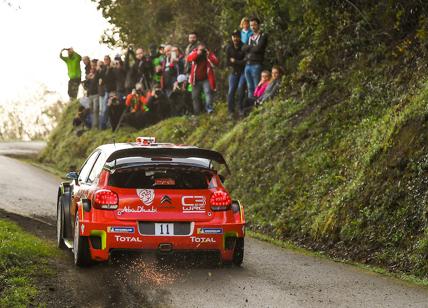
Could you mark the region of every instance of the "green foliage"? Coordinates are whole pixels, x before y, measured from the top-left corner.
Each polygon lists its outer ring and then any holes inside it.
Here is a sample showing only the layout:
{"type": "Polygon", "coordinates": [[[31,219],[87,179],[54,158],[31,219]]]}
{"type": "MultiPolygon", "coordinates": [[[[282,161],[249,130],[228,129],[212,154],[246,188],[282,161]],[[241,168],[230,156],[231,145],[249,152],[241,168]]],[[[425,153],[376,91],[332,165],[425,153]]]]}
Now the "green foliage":
{"type": "Polygon", "coordinates": [[[24,307],[28,306],[37,294],[37,289],[33,279],[48,274],[47,259],[55,254],[55,249],[37,238],[24,232],[17,225],[5,220],[0,220],[0,307],[24,307]]]}
{"type": "MultiPolygon", "coordinates": [[[[143,131],[122,130],[115,136],[116,142],[131,140],[140,135],[155,135],[159,141],[193,144],[218,150],[226,156],[233,173],[225,182],[234,196],[244,201],[249,228],[280,239],[289,239],[301,245],[328,252],[335,256],[384,266],[392,270],[428,277],[428,185],[428,158],[426,151],[428,109],[427,52],[427,5],[422,1],[309,1],[220,0],[215,2],[217,7],[202,16],[196,14],[189,24],[199,25],[211,19],[217,27],[210,37],[214,42],[224,40],[243,15],[256,14],[265,21],[264,27],[270,34],[270,61],[286,64],[287,73],[283,80],[284,87],[279,98],[254,111],[245,120],[235,123],[226,120],[226,105],[220,101],[213,116],[171,118],[143,131]]],[[[113,135],[108,132],[88,132],[78,139],[71,128],[71,118],[77,108],[75,104],[69,106],[60,125],[52,135],[47,148],[40,158],[43,163],[50,163],[62,170],[80,163],[96,145],[112,141],[113,135]]],[[[176,7],[175,19],[188,15],[176,7]]],[[[181,2],[172,0],[156,7],[174,5],[181,2]]],[[[134,1],[146,6],[155,5],[149,1],[134,1]]],[[[110,6],[105,2],[101,6],[105,10],[110,6]]],[[[208,6],[213,4],[207,0],[204,5],[208,6]]],[[[115,24],[121,30],[124,24],[115,24]]]]}

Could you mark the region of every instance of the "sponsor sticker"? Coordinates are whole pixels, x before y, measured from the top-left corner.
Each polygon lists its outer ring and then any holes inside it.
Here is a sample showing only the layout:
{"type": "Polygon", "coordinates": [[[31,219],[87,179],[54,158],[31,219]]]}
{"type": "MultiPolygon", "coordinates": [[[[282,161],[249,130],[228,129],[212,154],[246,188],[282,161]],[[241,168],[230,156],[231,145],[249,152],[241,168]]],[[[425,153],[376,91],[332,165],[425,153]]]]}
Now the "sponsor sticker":
{"type": "Polygon", "coordinates": [[[117,242],[125,242],[129,243],[133,242],[138,243],[142,243],[142,242],[141,238],[136,237],[132,237],[116,235],[114,237],[117,242]]]}
{"type": "Polygon", "coordinates": [[[125,208],[119,209],[117,211],[117,215],[121,216],[122,215],[125,213],[155,213],[158,211],[152,206],[151,208],[147,209],[142,206],[138,206],[137,208],[131,208],[127,206],[123,207],[125,208]]]}
{"type": "Polygon", "coordinates": [[[221,228],[197,228],[197,234],[223,234],[223,229],[221,228]]]}
{"type": "Polygon", "coordinates": [[[146,205],[149,206],[153,203],[155,197],[155,193],[153,189],[136,189],[136,192],[141,201],[146,205]]]}
{"type": "Polygon", "coordinates": [[[194,243],[216,243],[216,239],[215,238],[203,237],[199,237],[191,236],[191,242],[194,243]]]}
{"type": "Polygon", "coordinates": [[[107,232],[112,233],[133,233],[135,232],[135,228],[133,227],[115,227],[111,226],[113,227],[107,227],[107,232]]]}
{"type": "Polygon", "coordinates": [[[205,213],[206,199],[204,196],[182,196],[182,203],[183,213],[205,213]]]}

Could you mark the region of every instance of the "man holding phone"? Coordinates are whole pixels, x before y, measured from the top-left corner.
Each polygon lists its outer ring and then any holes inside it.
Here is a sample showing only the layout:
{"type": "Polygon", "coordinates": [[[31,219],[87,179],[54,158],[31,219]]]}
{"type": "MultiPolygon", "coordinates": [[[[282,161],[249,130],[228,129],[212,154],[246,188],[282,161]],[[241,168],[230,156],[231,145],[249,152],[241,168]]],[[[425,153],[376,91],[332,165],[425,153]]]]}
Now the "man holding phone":
{"type": "Polygon", "coordinates": [[[77,53],[71,48],[63,48],[60,53],[60,57],[67,65],[69,79],[68,86],[68,94],[70,99],[76,99],[77,97],[79,86],[81,82],[81,73],[80,62],[82,57],[77,53]],[[67,51],[67,56],[64,56],[62,52],[67,51]]]}
{"type": "Polygon", "coordinates": [[[168,98],[172,94],[176,80],[179,75],[184,73],[184,62],[183,57],[180,53],[179,49],[175,46],[167,45],[165,48],[165,57],[162,63],[162,70],[161,87],[167,96],[168,98]]]}

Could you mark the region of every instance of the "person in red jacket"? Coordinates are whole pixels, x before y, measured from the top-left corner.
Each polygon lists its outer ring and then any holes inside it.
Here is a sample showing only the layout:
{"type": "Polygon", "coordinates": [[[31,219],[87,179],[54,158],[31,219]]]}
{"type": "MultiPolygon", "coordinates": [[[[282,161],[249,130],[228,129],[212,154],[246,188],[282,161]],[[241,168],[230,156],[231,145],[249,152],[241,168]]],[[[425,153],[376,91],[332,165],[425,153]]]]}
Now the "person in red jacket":
{"type": "Polygon", "coordinates": [[[186,60],[192,64],[189,79],[189,81],[192,85],[192,96],[194,113],[198,115],[201,111],[201,104],[200,100],[201,96],[201,89],[203,89],[206,99],[205,107],[208,114],[212,113],[214,111],[213,106],[213,93],[216,89],[215,76],[213,67],[218,65],[219,61],[213,52],[211,52],[206,48],[205,44],[200,43],[197,48],[190,53],[186,60]]]}

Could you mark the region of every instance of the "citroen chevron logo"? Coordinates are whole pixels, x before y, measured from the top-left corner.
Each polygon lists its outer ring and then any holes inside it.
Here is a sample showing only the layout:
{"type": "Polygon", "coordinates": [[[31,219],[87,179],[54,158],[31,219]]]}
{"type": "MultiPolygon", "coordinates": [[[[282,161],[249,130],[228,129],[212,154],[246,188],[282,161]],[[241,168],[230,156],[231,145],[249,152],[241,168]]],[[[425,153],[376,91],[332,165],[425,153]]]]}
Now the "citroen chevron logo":
{"type": "Polygon", "coordinates": [[[166,203],[172,204],[172,200],[171,199],[168,195],[164,195],[161,199],[161,204],[166,203]]]}

